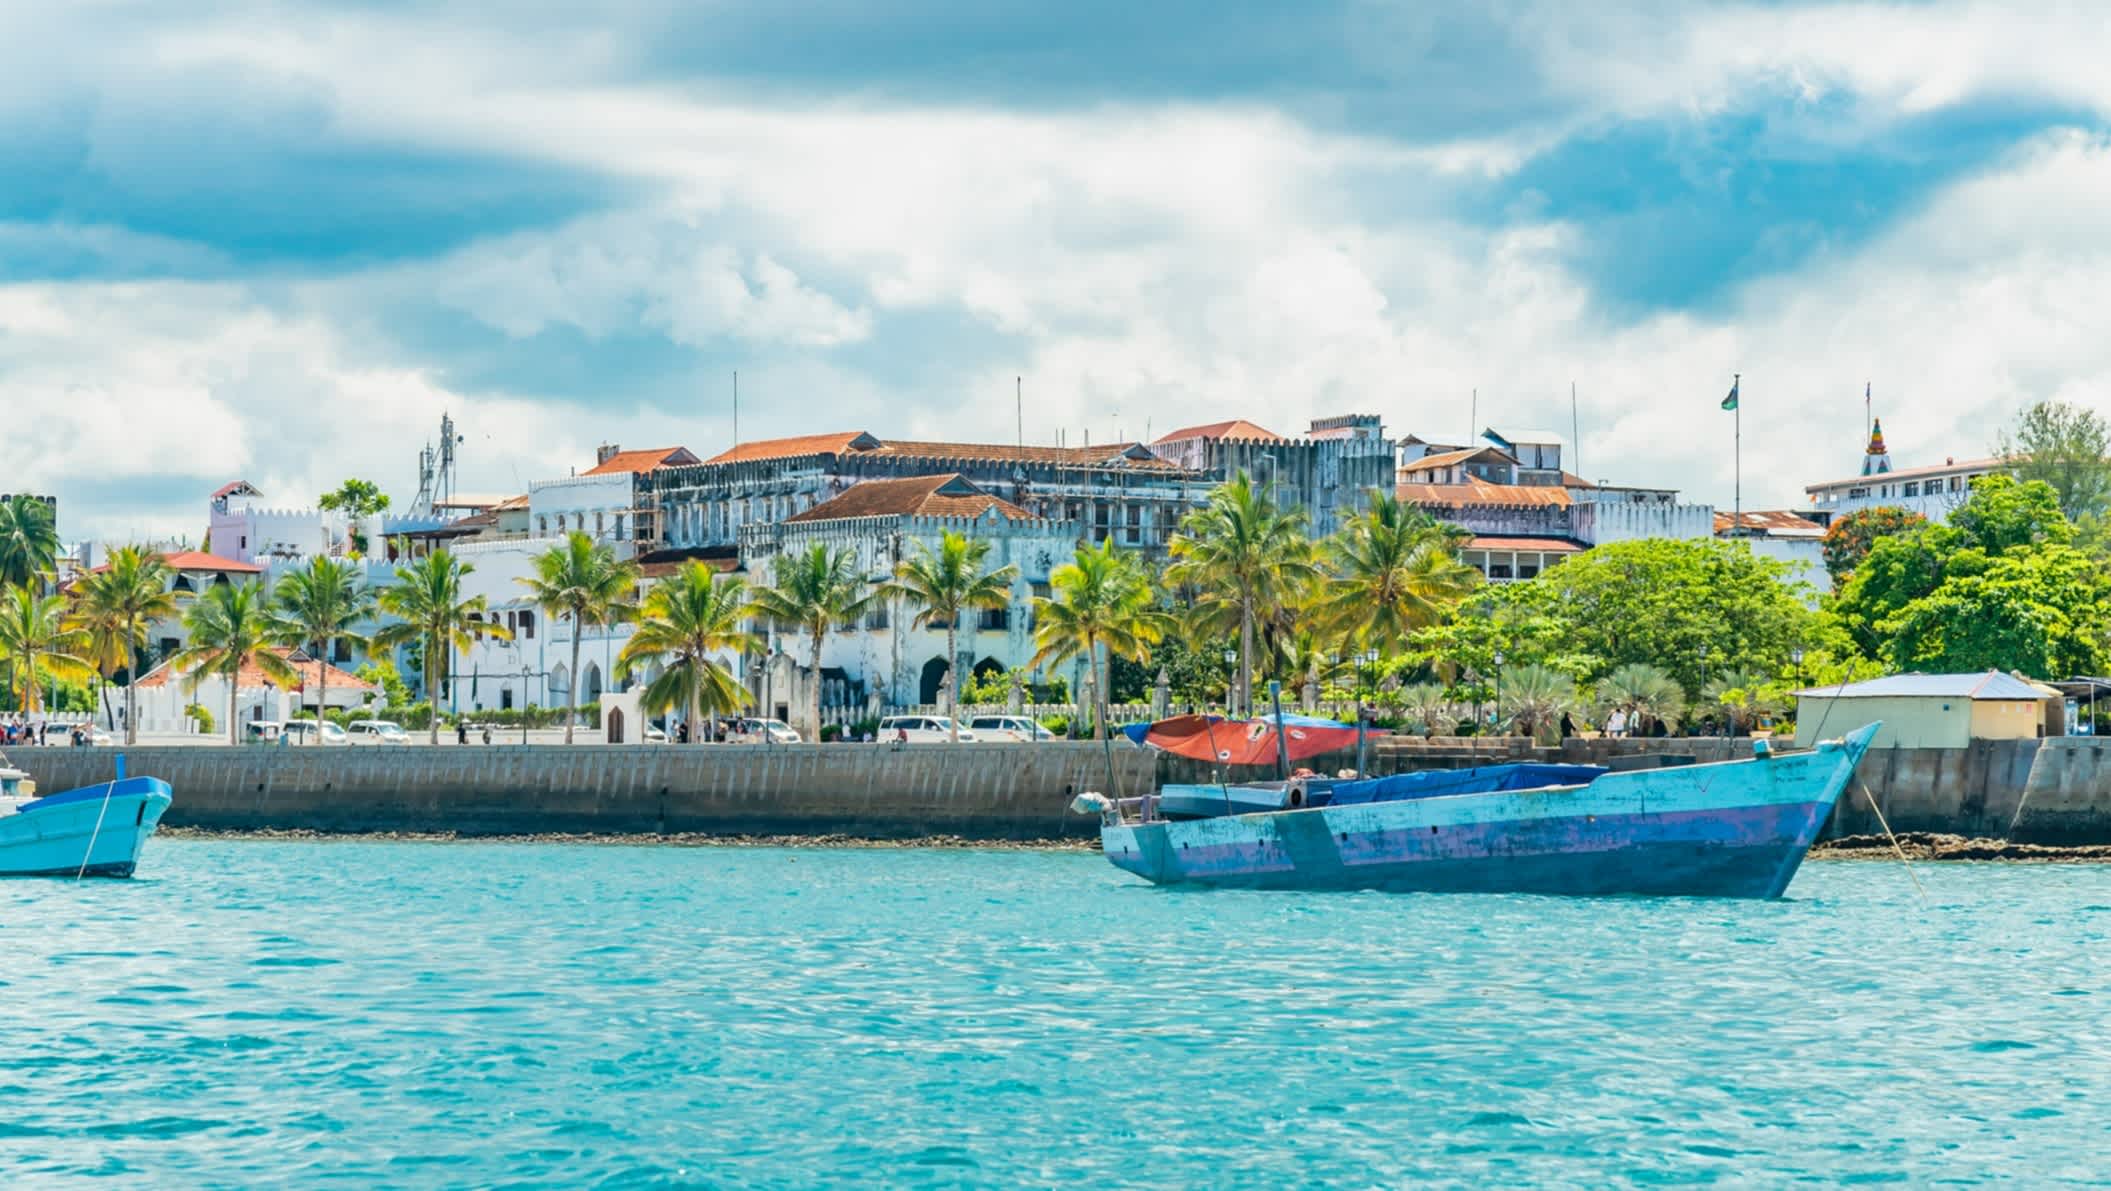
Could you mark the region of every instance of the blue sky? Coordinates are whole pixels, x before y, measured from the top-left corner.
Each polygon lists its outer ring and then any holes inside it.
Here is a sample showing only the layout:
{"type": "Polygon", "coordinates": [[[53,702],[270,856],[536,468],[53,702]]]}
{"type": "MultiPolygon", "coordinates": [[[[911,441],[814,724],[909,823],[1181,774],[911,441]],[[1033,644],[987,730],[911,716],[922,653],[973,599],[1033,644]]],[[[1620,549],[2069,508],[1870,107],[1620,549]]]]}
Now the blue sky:
{"type": "Polygon", "coordinates": [[[1446,13],[1427,5],[971,4],[700,6],[636,1],[567,16],[420,3],[54,6],[0,16],[0,409],[0,473],[60,496],[69,535],[198,534],[205,492],[241,476],[292,505],[355,473],[409,497],[417,448],[448,409],[467,432],[464,486],[499,493],[580,464],[601,440],[717,451],[731,441],[730,374],[741,371],[745,437],[853,427],[910,437],[1010,438],[1012,377],[1026,378],[1029,438],[1130,436],[1236,415],[1291,433],[1315,415],[1376,411],[1397,433],[1460,424],[1476,388],[1483,422],[1565,427],[1578,385],[1585,473],[1730,503],[1729,425],[1714,405],[1732,372],[1744,373],[1746,505],[1782,506],[1854,464],[1867,380],[1902,464],[1984,453],[2001,421],[2039,397],[2104,402],[2111,362],[2098,296],[2111,281],[2111,87],[2100,68],[2111,34],[2090,5],[1494,4],[1446,13]]]}

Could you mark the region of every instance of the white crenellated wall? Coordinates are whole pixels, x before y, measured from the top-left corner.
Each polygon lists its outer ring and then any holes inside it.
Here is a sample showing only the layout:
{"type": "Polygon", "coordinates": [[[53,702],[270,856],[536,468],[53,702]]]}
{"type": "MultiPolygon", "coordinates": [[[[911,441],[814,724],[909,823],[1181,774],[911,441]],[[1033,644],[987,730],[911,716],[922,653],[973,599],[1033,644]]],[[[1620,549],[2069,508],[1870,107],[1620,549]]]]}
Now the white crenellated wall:
{"type": "Polygon", "coordinates": [[[1696,539],[1712,537],[1715,509],[1710,505],[1630,502],[1611,503],[1577,503],[1570,508],[1571,533],[1574,537],[1592,545],[1627,540],[1653,538],[1676,539],[1696,539]]]}
{"type": "Polygon", "coordinates": [[[559,537],[576,529],[613,543],[628,543],[634,539],[634,476],[628,473],[594,476],[577,476],[531,483],[529,493],[529,529],[531,537],[559,537]]]}

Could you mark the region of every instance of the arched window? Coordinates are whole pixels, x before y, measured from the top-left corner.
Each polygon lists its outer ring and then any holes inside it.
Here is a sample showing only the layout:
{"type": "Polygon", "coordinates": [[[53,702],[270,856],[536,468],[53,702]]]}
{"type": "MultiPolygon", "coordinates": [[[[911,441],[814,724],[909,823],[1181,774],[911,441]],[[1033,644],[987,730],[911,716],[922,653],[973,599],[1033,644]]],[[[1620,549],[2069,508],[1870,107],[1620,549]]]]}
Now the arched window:
{"type": "Polygon", "coordinates": [[[533,640],[535,635],[535,617],[533,612],[524,610],[519,613],[519,633],[522,639],[533,640]]]}
{"type": "Polygon", "coordinates": [[[541,515],[537,517],[538,533],[541,536],[547,536],[549,531],[549,520],[547,515],[541,515]]]}

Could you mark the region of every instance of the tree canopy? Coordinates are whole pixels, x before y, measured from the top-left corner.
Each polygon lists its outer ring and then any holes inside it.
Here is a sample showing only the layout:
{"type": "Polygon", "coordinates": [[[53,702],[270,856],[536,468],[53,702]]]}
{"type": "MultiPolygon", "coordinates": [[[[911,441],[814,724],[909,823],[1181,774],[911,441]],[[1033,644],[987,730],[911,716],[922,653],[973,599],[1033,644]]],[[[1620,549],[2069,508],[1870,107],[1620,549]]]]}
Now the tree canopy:
{"type": "Polygon", "coordinates": [[[1834,521],[1825,536],[1822,547],[1825,566],[1835,586],[1842,584],[1862,562],[1876,541],[1908,532],[1928,523],[1926,516],[1895,506],[1878,506],[1854,511],[1834,521]]]}
{"type": "Polygon", "coordinates": [[[2014,426],[1998,437],[1995,449],[2020,482],[2041,481],[2054,491],[2059,509],[2070,519],[2101,515],[2111,503],[2111,424],[2098,412],[2079,405],[2060,401],[2040,401],[2022,412],[2014,426]]]}

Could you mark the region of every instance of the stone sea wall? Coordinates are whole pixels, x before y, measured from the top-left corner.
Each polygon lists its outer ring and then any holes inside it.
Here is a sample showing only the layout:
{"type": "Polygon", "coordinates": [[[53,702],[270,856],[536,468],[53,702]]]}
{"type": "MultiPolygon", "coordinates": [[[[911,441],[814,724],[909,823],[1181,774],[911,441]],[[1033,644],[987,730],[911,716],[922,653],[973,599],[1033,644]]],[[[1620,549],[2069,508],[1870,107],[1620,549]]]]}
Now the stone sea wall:
{"type": "MultiPolygon", "coordinates": [[[[808,745],[791,748],[631,746],[506,746],[369,748],[183,747],[129,749],[130,772],[164,777],[177,788],[169,825],[228,830],[426,831],[468,834],[596,833],[853,836],[891,840],[933,836],[1025,840],[1091,837],[1096,821],[1068,812],[1070,800],[1082,789],[1137,794],[1162,783],[1218,781],[1213,767],[1119,745],[1062,742],[1038,745],[808,745]]],[[[1940,833],[2064,846],[2111,844],[2111,742],[2076,739],[1983,741],[1962,749],[1872,750],[1827,828],[1827,838],[1880,833],[1863,785],[1898,833],[1940,833]]],[[[1545,749],[1523,740],[1394,739],[1373,745],[1370,769],[1381,774],[1518,760],[1601,763],[1632,754],[1673,753],[1704,762],[1751,756],[1749,739],[1573,740],[1545,749]]],[[[112,777],[113,749],[52,749],[21,753],[46,792],[89,785],[112,777]]],[[[1314,762],[1323,773],[1354,764],[1353,753],[1314,762]]],[[[1274,776],[1265,768],[1225,774],[1231,782],[1274,776]]]]}

